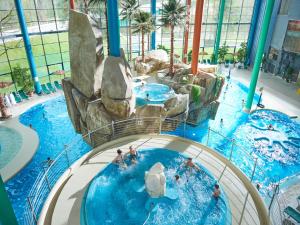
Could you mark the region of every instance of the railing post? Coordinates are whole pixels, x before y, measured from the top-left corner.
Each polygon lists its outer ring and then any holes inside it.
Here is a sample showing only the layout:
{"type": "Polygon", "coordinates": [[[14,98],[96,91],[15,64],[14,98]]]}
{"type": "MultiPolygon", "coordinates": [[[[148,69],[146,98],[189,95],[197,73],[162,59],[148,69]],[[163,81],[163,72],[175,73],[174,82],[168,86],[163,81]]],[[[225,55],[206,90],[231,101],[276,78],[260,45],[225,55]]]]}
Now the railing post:
{"type": "Polygon", "coordinates": [[[231,151],[230,152],[229,161],[231,161],[233,152],[234,144],[235,140],[233,138],[232,140],[231,151]]]}
{"type": "Polygon", "coordinates": [[[243,208],[241,214],[240,220],[238,224],[241,225],[242,223],[242,221],[243,219],[246,206],[248,200],[249,192],[247,192],[247,193],[244,204],[243,203],[243,208]]]}
{"type": "Polygon", "coordinates": [[[51,188],[47,175],[47,174],[43,165],[43,173],[44,171],[45,179],[49,190],[50,192],[51,188]]]}
{"type": "Polygon", "coordinates": [[[30,209],[32,213],[32,214],[35,224],[37,224],[37,220],[38,222],[36,215],[34,211],[33,206],[30,200],[30,197],[27,197],[27,199],[30,209]]]}
{"type": "Polygon", "coordinates": [[[159,134],[161,134],[162,124],[162,119],[160,114],[159,120],[160,124],[159,122],[159,134]]]}
{"type": "Polygon", "coordinates": [[[66,156],[68,164],[68,166],[69,168],[71,164],[70,163],[70,162],[66,148],[64,148],[64,149],[66,156]]]}
{"type": "Polygon", "coordinates": [[[210,135],[210,126],[208,129],[207,139],[206,146],[208,146],[210,135]]]}
{"type": "Polygon", "coordinates": [[[111,123],[112,135],[112,139],[115,135],[114,124],[114,121],[112,121],[111,123]]]}
{"type": "Polygon", "coordinates": [[[256,158],[255,161],[254,166],[251,177],[250,181],[252,182],[252,181],[254,177],[255,172],[257,164],[258,158],[256,158]]]}
{"type": "Polygon", "coordinates": [[[183,136],[185,139],[186,135],[186,120],[184,120],[184,131],[183,136]]]}

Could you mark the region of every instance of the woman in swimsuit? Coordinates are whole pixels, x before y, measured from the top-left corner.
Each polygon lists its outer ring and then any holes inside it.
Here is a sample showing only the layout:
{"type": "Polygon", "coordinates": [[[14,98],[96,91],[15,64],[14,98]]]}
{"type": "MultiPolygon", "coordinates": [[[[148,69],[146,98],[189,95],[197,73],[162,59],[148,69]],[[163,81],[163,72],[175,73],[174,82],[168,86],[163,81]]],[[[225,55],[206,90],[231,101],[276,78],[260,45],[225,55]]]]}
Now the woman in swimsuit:
{"type": "Polygon", "coordinates": [[[124,168],[128,167],[127,166],[124,160],[124,158],[121,150],[119,148],[117,151],[117,155],[118,154],[112,162],[124,168]]]}

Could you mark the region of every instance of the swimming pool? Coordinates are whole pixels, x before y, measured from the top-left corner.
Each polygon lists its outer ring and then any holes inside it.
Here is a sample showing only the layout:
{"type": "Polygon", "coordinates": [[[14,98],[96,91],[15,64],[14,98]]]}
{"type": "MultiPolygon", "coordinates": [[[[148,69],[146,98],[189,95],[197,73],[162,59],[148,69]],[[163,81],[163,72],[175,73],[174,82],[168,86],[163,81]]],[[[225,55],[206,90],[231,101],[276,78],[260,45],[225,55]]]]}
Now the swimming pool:
{"type": "Polygon", "coordinates": [[[186,160],[186,157],[178,152],[165,149],[156,149],[145,149],[139,150],[138,164],[129,166],[128,170],[120,170],[117,165],[110,164],[97,175],[90,184],[85,196],[85,200],[82,204],[81,225],[111,224],[117,225],[136,224],[144,224],[147,219],[147,224],[175,225],[176,224],[231,224],[231,218],[230,209],[223,191],[220,198],[217,202],[212,196],[213,188],[217,181],[202,167],[203,173],[197,172],[189,173],[179,166],[186,160]],[[153,200],[144,189],[144,174],[157,162],[161,162],[165,167],[165,173],[167,181],[167,190],[166,196],[153,200]],[[150,201],[155,201],[155,205],[150,213],[148,207],[150,201]],[[175,182],[174,177],[178,173],[180,176],[179,184],[175,182]]]}
{"type": "Polygon", "coordinates": [[[147,83],[143,85],[139,85],[135,87],[134,88],[134,92],[136,96],[136,102],[138,106],[141,106],[147,104],[162,104],[167,100],[173,96],[175,94],[173,89],[172,89],[168,86],[163,84],[153,83],[147,83]],[[147,101],[147,94],[149,94],[148,99],[147,101]]]}
{"type": "MultiPolygon", "coordinates": [[[[40,142],[36,153],[31,161],[15,176],[5,183],[6,189],[11,200],[16,215],[18,219],[19,224],[23,224],[24,215],[23,215],[27,202],[27,197],[31,188],[41,171],[43,171],[44,161],[49,157],[53,159],[61,152],[64,147],[64,145],[70,143],[71,140],[78,139],[78,144],[73,147],[77,149],[77,151],[71,151],[76,154],[70,156],[70,160],[74,161],[91,149],[82,139],[80,135],[75,133],[67,112],[65,100],[62,96],[35,106],[24,113],[20,117],[20,122],[28,126],[31,124],[38,134],[40,142]]],[[[59,172],[61,173],[53,174],[53,180],[57,180],[64,171],[59,172]]],[[[41,199],[43,202],[45,199],[41,199]]]]}
{"type": "Polygon", "coordinates": [[[22,138],[21,134],[17,131],[11,128],[0,126],[0,169],[4,168],[16,155],[20,149],[22,145],[22,138]]]}
{"type": "MultiPolygon", "coordinates": [[[[259,158],[258,162],[260,174],[255,177],[255,182],[263,183],[266,187],[272,181],[287,177],[300,172],[299,160],[285,163],[281,160],[274,160],[260,150],[261,148],[270,149],[259,145],[264,144],[266,140],[254,140],[260,132],[265,137],[270,136],[269,131],[262,131],[251,124],[256,123],[260,128],[263,120],[268,125],[268,115],[279,116],[274,125],[276,127],[283,123],[287,133],[293,130],[292,133],[296,138],[300,137],[299,130],[300,132],[299,124],[289,119],[286,115],[272,111],[258,111],[251,115],[245,114],[242,110],[242,99],[246,99],[248,89],[242,84],[236,81],[232,80],[226,83],[223,91],[219,99],[220,103],[219,109],[215,120],[208,120],[196,126],[191,126],[187,125],[186,130],[185,137],[202,143],[206,145],[207,131],[208,127],[218,131],[227,137],[236,139],[237,143],[245,147],[250,154],[259,158]],[[220,118],[223,118],[223,124],[220,124],[220,118]]],[[[43,162],[48,157],[55,158],[62,150],[65,144],[69,143],[74,139],[78,139],[79,143],[76,147],[77,151],[71,151],[78,153],[72,157],[72,161],[86,153],[91,148],[82,140],[80,135],[76,134],[68,116],[66,107],[64,97],[59,97],[32,108],[20,116],[20,122],[26,125],[32,124],[38,133],[40,140],[40,145],[36,153],[31,162],[14,177],[5,184],[19,222],[21,225],[23,220],[23,214],[26,203],[26,199],[33,184],[42,169],[43,162]]],[[[252,162],[237,149],[234,149],[233,159],[235,164],[247,175],[251,175],[252,162]]],[[[230,152],[231,144],[218,136],[211,135],[211,140],[208,145],[227,157],[230,152]]],[[[288,149],[283,151],[295,159],[299,159],[299,150],[287,143],[288,149]]],[[[171,134],[183,135],[183,125],[171,134]]],[[[57,180],[64,170],[54,176],[53,181],[57,180]]],[[[254,104],[259,99],[256,94],[254,104]]],[[[275,146],[279,145],[275,141],[275,146]]],[[[288,134],[287,137],[292,137],[288,134]]]]}

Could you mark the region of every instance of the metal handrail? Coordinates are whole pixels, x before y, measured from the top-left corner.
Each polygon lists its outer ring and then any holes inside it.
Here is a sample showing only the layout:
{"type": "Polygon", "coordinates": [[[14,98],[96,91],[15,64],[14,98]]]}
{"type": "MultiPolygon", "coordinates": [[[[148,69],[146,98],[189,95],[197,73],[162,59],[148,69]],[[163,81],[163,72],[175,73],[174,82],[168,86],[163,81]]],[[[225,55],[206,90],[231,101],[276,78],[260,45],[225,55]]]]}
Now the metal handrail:
{"type": "MultiPolygon", "coordinates": [[[[80,138],[77,137],[70,142],[51,163],[46,169],[39,174],[38,178],[34,184],[27,199],[28,204],[24,214],[24,224],[37,224],[38,219],[43,205],[48,195],[56,182],[63,172],[69,169],[72,170],[72,164],[78,159],[72,157],[73,152],[76,155],[72,150],[74,145],[83,139],[88,139],[92,144],[92,135],[102,130],[110,128],[112,129],[112,134],[101,134],[104,141],[97,144],[99,145],[117,138],[134,134],[149,133],[153,133],[160,134],[169,130],[164,130],[164,125],[168,128],[172,127],[173,131],[177,128],[179,124],[184,123],[184,128],[186,125],[186,121],[172,118],[154,117],[141,117],[139,118],[134,118],[113,122],[100,127],[88,132],[80,138]],[[137,123],[141,121],[148,123],[154,126],[149,128],[148,132],[143,129],[137,129],[137,123]],[[124,125],[133,129],[120,129],[119,125],[124,125]],[[159,123],[153,123],[159,120],[159,123]]],[[[229,141],[232,145],[229,157],[225,156],[225,157],[234,164],[232,160],[234,146],[246,152],[246,149],[240,148],[234,140],[225,136],[210,128],[208,128],[207,139],[207,145],[210,138],[210,132],[214,132],[221,137],[229,141]]],[[[247,152],[246,156],[254,160],[254,165],[250,177],[246,175],[252,183],[254,175],[257,171],[257,159],[247,152]]],[[[186,137],[186,131],[185,127],[181,133],[174,135],[186,137]]],[[[244,214],[246,209],[243,210],[240,221],[236,221],[239,225],[243,220],[244,214]]],[[[244,208],[248,201],[248,197],[243,201],[244,208]]],[[[200,152],[197,157],[202,153],[200,152]]]]}

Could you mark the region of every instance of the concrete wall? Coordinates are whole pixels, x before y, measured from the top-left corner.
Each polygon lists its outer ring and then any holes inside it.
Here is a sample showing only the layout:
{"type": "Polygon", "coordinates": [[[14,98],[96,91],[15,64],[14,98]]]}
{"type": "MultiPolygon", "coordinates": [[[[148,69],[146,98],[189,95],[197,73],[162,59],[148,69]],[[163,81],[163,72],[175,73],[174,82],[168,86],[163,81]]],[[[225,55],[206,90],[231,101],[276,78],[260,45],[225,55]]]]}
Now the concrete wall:
{"type": "Polygon", "coordinates": [[[275,48],[276,49],[281,49],[283,45],[285,35],[288,23],[288,15],[278,15],[275,27],[273,34],[271,43],[271,47],[275,48]]]}

